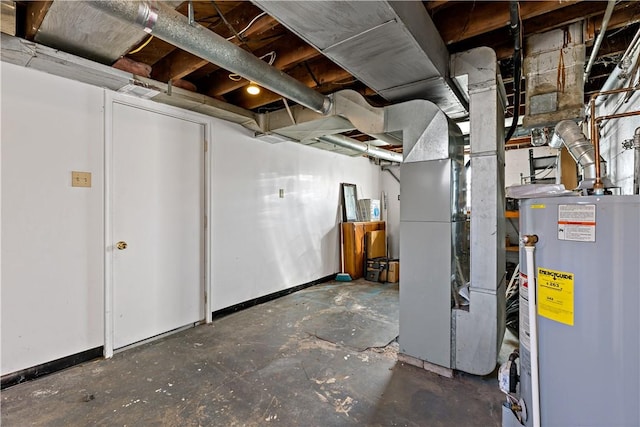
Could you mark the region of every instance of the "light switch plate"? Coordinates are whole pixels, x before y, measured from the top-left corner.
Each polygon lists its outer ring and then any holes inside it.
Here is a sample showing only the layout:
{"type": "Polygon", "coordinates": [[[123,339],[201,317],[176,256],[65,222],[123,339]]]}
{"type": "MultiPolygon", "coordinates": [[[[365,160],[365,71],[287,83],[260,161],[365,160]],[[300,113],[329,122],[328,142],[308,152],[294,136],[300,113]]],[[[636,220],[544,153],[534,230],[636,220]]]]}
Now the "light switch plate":
{"type": "Polygon", "coordinates": [[[91,187],[91,172],[86,172],[72,171],[72,187],[91,187]]]}

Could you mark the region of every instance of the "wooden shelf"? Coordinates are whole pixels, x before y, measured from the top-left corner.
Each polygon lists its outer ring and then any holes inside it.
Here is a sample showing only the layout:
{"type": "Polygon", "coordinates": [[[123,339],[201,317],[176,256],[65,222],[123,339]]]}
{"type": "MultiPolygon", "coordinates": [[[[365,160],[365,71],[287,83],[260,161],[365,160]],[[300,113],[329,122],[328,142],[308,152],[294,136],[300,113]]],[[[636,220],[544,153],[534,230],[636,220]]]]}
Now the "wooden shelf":
{"type": "Polygon", "coordinates": [[[505,218],[519,218],[519,211],[505,211],[505,218]]]}
{"type": "Polygon", "coordinates": [[[504,249],[509,252],[518,252],[519,250],[519,246],[515,246],[516,245],[512,246],[508,246],[504,249]]]}

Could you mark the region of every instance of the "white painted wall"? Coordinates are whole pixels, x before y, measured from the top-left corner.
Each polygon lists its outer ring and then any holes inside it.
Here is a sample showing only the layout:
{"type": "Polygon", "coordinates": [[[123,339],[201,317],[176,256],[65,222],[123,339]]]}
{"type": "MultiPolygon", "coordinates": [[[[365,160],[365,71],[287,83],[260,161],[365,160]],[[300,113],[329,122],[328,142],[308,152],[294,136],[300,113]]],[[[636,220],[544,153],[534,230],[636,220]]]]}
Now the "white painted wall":
{"type": "Polygon", "coordinates": [[[339,210],[340,182],[356,183],[359,198],[372,197],[380,194],[380,170],[364,158],[353,158],[289,142],[271,144],[252,138],[251,133],[236,125],[216,120],[213,127],[212,174],[213,226],[211,230],[213,275],[211,295],[213,311],[247,300],[309,282],[339,271],[339,223],[342,217],[339,210]],[[279,189],[284,189],[284,198],[279,198],[279,189]]]}
{"type": "Polygon", "coordinates": [[[101,89],[4,63],[0,66],[2,70],[1,163],[2,232],[1,323],[1,373],[9,373],[102,345],[103,340],[103,185],[102,104],[103,94],[101,89]],[[71,188],[71,174],[72,170],[92,172],[92,188],[71,188]]]}
{"type": "MultiPolygon", "coordinates": [[[[61,78],[8,64],[2,63],[1,230],[1,372],[6,374],[103,345],[104,290],[103,117],[103,90],[61,78]],[[92,172],[93,187],[89,189],[71,187],[71,170],[92,172]]],[[[363,158],[352,158],[288,142],[273,145],[254,139],[250,133],[239,126],[211,118],[213,139],[210,147],[212,217],[210,221],[212,271],[211,294],[213,311],[339,272],[339,182],[357,183],[359,197],[377,197],[382,189],[380,169],[363,158]],[[284,189],[284,199],[277,197],[280,188],[284,189]]]]}
{"type": "MultiPolygon", "coordinates": [[[[635,129],[640,127],[640,116],[632,116],[630,117],[608,121],[601,129],[601,136],[600,140],[601,152],[602,157],[607,161],[608,174],[613,184],[620,187],[620,194],[628,195],[632,194],[633,186],[634,155],[633,150],[624,150],[622,146],[622,142],[628,139],[632,139],[635,129]]],[[[640,110],[640,93],[636,90],[629,101],[620,105],[617,111],[615,108],[618,102],[625,95],[611,96],[606,101],[598,110],[598,115],[607,115],[611,114],[635,111],[640,110]]]]}

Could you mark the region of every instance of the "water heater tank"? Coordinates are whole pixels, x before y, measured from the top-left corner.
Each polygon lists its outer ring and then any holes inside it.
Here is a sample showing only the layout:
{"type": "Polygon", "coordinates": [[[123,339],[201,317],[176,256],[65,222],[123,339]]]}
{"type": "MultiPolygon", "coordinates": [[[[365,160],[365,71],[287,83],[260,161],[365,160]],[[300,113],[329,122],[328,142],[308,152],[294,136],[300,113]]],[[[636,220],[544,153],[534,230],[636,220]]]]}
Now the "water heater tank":
{"type": "MultiPolygon", "coordinates": [[[[638,426],[640,416],[640,196],[590,196],[530,199],[520,203],[520,235],[537,235],[539,239],[535,249],[535,275],[537,287],[538,352],[541,426],[638,426]]],[[[528,418],[523,424],[532,427],[530,352],[528,328],[526,290],[521,289],[520,376],[520,394],[527,406],[528,418]]],[[[503,427],[520,425],[510,411],[503,411],[503,427]]],[[[521,271],[528,272],[523,248],[520,250],[521,271]]]]}

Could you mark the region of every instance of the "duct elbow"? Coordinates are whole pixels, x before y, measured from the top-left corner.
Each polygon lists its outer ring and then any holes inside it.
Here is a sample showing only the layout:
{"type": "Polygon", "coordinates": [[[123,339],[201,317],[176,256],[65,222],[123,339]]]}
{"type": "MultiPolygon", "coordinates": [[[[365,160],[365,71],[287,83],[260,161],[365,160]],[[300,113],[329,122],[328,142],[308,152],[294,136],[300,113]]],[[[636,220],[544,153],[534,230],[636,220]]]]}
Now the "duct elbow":
{"type": "Polygon", "coordinates": [[[549,144],[551,147],[559,149],[564,145],[567,149],[572,157],[583,169],[585,179],[595,178],[595,167],[596,161],[594,147],[586,138],[576,123],[571,120],[563,120],[557,124],[554,130],[554,134],[549,144]]]}
{"type": "Polygon", "coordinates": [[[325,116],[327,115],[332,111],[334,103],[331,97],[325,95],[322,105],[321,109],[317,112],[325,116]]]}

